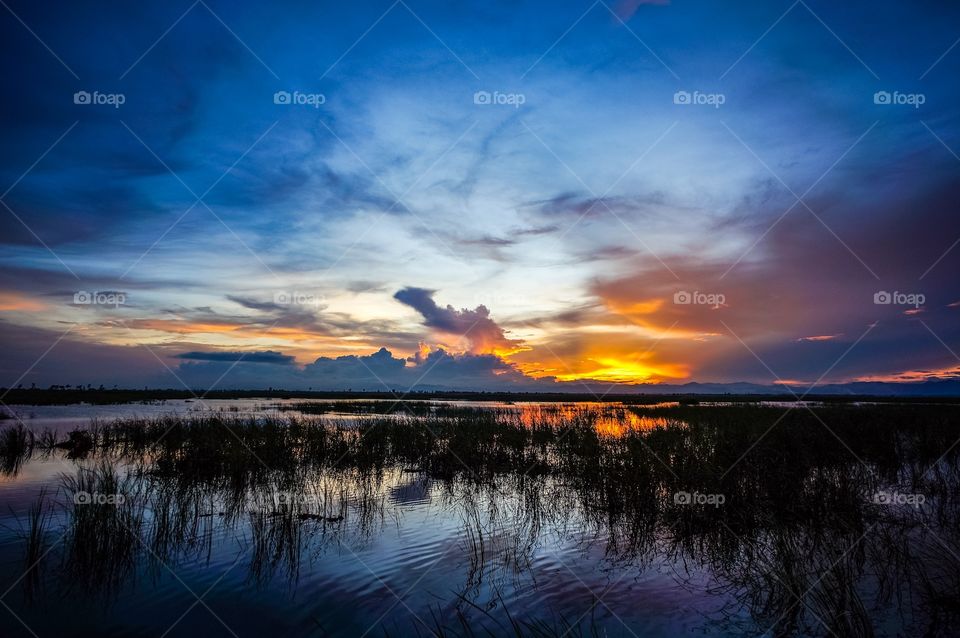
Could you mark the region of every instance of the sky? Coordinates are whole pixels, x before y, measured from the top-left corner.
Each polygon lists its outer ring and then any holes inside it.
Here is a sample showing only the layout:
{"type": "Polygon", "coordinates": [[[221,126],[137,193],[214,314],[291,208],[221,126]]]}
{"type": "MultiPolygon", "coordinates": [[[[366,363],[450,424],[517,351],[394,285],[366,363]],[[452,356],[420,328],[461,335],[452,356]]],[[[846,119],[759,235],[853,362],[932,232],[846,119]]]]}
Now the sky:
{"type": "Polygon", "coordinates": [[[836,3],[813,0],[724,3],[693,0],[312,2],[4,2],[0,12],[3,77],[0,112],[0,386],[74,384],[132,387],[370,389],[422,387],[531,390],[701,382],[826,384],[859,381],[918,381],[960,377],[960,109],[960,5],[946,1],[836,3]]]}

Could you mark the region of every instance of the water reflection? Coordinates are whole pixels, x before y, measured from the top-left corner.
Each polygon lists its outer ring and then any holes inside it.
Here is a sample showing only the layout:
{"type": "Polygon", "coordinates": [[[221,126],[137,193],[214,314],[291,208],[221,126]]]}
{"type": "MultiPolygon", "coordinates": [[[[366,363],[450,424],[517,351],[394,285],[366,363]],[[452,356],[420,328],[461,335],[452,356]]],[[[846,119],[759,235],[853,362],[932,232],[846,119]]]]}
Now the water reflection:
{"type": "MultiPolygon", "coordinates": [[[[951,635],[960,620],[960,473],[956,446],[960,410],[951,406],[848,406],[798,410],[743,406],[463,405],[372,406],[365,402],[335,407],[294,405],[253,414],[205,412],[99,422],[73,435],[5,430],[0,457],[11,481],[36,463],[55,466],[42,482],[49,490],[20,518],[19,566],[4,576],[7,583],[35,564],[18,586],[17,614],[54,630],[65,626],[41,612],[45,603],[69,614],[85,599],[121,611],[142,602],[149,584],[171,579],[210,584],[239,597],[255,591],[273,602],[265,613],[277,624],[293,622],[295,632],[356,636],[377,622],[391,635],[503,634],[548,635],[597,631],[625,633],[621,620],[637,635],[673,635],[677,633],[864,636],[908,634],[951,635]]],[[[243,610],[234,610],[234,620],[248,620],[243,610]]]]}

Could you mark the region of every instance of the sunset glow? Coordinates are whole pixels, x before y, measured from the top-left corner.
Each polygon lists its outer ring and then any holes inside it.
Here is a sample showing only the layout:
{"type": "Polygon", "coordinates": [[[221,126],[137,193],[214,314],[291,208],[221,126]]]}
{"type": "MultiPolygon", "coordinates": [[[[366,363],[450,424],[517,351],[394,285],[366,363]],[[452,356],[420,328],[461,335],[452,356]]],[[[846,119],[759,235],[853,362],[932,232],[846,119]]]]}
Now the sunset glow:
{"type": "Polygon", "coordinates": [[[195,6],[166,34],[177,12],[157,4],[102,16],[77,10],[60,17],[23,5],[9,20],[8,57],[31,61],[11,67],[6,98],[0,324],[2,384],[59,384],[89,373],[88,383],[167,387],[424,388],[604,391],[613,383],[629,391],[690,383],[831,384],[955,379],[960,336],[957,156],[955,10],[888,7],[869,24],[847,6],[749,6],[735,16],[716,3],[660,1],[574,6],[463,7],[463,16],[441,4],[298,8],[295,16],[232,6],[195,6]]]}
{"type": "Polygon", "coordinates": [[[0,147],[0,638],[53,636],[575,638],[580,636],[833,638],[960,635],[960,1],[696,0],[168,0],[0,0],[0,147]]]}

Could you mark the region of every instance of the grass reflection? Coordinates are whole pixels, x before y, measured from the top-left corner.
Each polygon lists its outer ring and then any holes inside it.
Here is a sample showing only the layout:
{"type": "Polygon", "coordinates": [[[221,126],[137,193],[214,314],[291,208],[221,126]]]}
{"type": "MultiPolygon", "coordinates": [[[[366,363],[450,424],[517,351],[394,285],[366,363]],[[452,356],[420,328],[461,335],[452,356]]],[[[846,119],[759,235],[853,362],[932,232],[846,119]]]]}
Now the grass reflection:
{"type": "MultiPolygon", "coordinates": [[[[329,548],[353,551],[376,543],[386,526],[403,525],[396,512],[406,504],[430,503],[461,526],[450,562],[461,567],[455,593],[424,633],[455,635],[482,628],[532,635],[564,634],[574,618],[514,618],[510,596],[533,572],[538,552],[563,538],[620,569],[637,571],[665,559],[678,566],[680,581],[706,571],[712,580],[701,593],[731,601],[711,622],[729,631],[791,635],[870,636],[876,631],[875,610],[895,607],[903,631],[941,635],[956,630],[960,612],[960,473],[956,441],[960,410],[953,406],[826,406],[809,410],[748,406],[661,406],[537,405],[488,408],[452,406],[364,412],[365,405],[337,409],[369,414],[364,420],[338,419],[327,411],[252,416],[205,414],[97,423],[64,439],[45,433],[46,448],[73,460],[78,469],[61,480],[66,506],[58,520],[66,527],[60,583],[92,592],[110,592],[135,581],[138,567],[187,560],[210,560],[215,529],[246,538],[244,561],[251,586],[263,587],[279,578],[293,587],[329,548]],[[79,493],[123,496],[119,503],[77,501],[79,493]]],[[[51,523],[35,515],[27,556],[36,555],[51,523]]],[[[14,472],[42,449],[34,444],[3,466],[14,472]]],[[[589,625],[592,609],[576,615],[589,625]]]]}

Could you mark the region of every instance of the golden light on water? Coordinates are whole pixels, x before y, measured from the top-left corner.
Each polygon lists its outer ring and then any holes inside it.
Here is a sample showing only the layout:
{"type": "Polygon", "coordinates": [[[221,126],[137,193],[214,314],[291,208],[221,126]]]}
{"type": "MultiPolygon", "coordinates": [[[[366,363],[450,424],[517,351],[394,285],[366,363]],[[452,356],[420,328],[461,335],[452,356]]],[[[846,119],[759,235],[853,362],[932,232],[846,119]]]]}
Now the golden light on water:
{"type": "MultiPolygon", "coordinates": [[[[522,423],[531,428],[546,424],[556,427],[565,424],[581,422],[591,424],[600,436],[605,437],[619,438],[631,433],[646,432],[661,428],[674,427],[686,427],[686,422],[664,417],[639,414],[632,409],[618,404],[592,402],[571,404],[529,404],[516,407],[522,423]]],[[[676,404],[658,404],[664,406],[676,404]]]]}
{"type": "Polygon", "coordinates": [[[598,433],[602,436],[617,438],[624,436],[632,432],[646,432],[660,428],[675,426],[682,423],[674,419],[668,419],[664,417],[655,417],[638,415],[628,410],[626,410],[616,415],[602,417],[597,420],[595,427],[598,433]]]}

